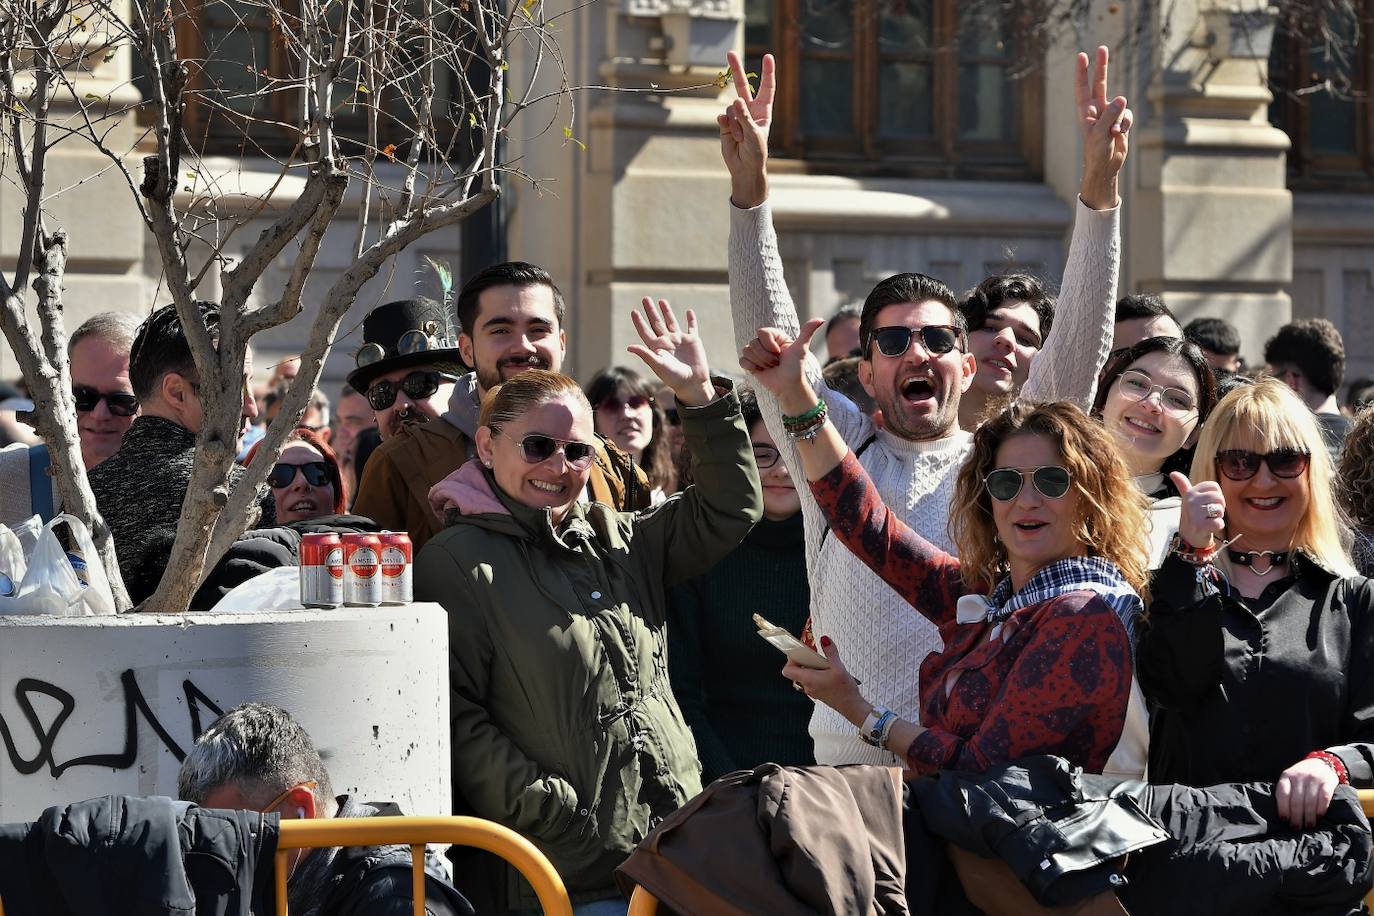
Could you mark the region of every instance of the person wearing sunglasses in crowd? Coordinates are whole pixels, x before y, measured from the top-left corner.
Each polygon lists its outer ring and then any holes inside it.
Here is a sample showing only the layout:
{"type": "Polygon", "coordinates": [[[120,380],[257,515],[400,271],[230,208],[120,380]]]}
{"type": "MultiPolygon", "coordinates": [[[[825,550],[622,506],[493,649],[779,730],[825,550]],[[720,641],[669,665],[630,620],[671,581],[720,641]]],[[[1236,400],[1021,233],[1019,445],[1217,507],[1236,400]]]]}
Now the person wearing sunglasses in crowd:
{"type": "Polygon", "coordinates": [[[807,729],[813,705],[774,674],[776,650],[759,638],[754,613],[795,634],[805,627],[809,602],[801,507],[796,487],[760,412],[754,390],[742,387],[739,395],[763,489],[764,516],[740,545],[705,574],[670,590],[669,627],[672,637],[669,667],[674,692],[695,738],[703,766],[704,784],[730,772],[768,762],[790,765],[814,764],[814,753],[807,729]]]}
{"type": "MultiPolygon", "coordinates": [[[[341,474],[336,454],[319,432],[308,427],[299,427],[287,436],[277,462],[268,473],[267,480],[275,502],[277,523],[282,525],[330,516],[341,516],[347,512],[347,490],[341,474]]],[[[244,463],[253,461],[259,446],[255,444],[244,463]]]]}
{"type": "Polygon", "coordinates": [[[668,424],[663,410],[655,401],[654,390],[640,374],[626,367],[615,366],[599,371],[587,384],[585,389],[589,402],[593,404],[596,433],[603,438],[608,439],[633,459],[647,477],[651,490],[651,503],[657,505],[678,489],[676,466],[669,441],[668,424]]]}
{"type": "MultiPolygon", "coordinates": [[[[101,313],[86,320],[70,335],[67,346],[82,462],[88,471],[114,454],[139,412],[139,401],[130,383],[129,354],[140,324],[137,318],[125,313],[101,313]]],[[[19,443],[0,449],[0,524],[15,526],[37,513],[48,520],[61,510],[55,488],[47,471],[50,464],[48,446],[19,443]]]]}
{"type": "MultiPolygon", "coordinates": [[[[420,551],[415,564],[415,598],[440,602],[449,612],[453,785],[474,814],[498,821],[534,840],[564,879],[580,913],[626,913],[612,873],[654,825],[701,790],[698,754],[667,679],[666,588],[709,570],[742,540],[763,512],[763,498],[738,400],[727,381],[712,382],[692,311],[681,326],[666,303],[647,302],[633,317],[643,344],[630,347],[675,393],[698,482],[648,512],[635,513],[581,500],[597,454],[592,407],[574,379],[550,370],[529,369],[492,388],[485,397],[476,433],[476,457],[435,488],[435,503],[451,524],[420,551]]],[[[504,899],[507,871],[482,872],[495,880],[484,895],[468,885],[479,870],[458,865],[459,886],[483,914],[535,908],[533,899],[504,899]]]]}
{"type": "Polygon", "coordinates": [[[1327,807],[1336,785],[1374,786],[1374,582],[1357,576],[1344,546],[1347,534],[1335,508],[1332,466],[1318,422],[1293,391],[1276,379],[1264,378],[1231,392],[1219,402],[1201,431],[1190,475],[1172,474],[1183,502],[1176,548],[1152,577],[1150,606],[1137,646],[1140,684],[1151,704],[1150,781],[1198,786],[1251,781],[1274,782],[1279,815],[1298,829],[1313,826],[1327,807]]]}
{"type": "MultiPolygon", "coordinates": [[[[830,668],[814,670],[789,660],[782,672],[802,691],[842,716],[859,741],[892,752],[919,774],[944,769],[980,771],[1030,755],[1055,754],[1090,772],[1142,777],[1146,754],[1142,732],[1123,733],[1132,689],[1131,630],[1140,612],[1146,577],[1145,502],[1109,434],[1073,403],[1015,401],[974,431],[972,451],[959,469],[950,525],[958,556],[927,542],[885,505],[873,482],[828,417],[830,410],[803,373],[807,345],[822,321],[813,318],[794,342],[775,329],[759,329],[758,338],[779,358],[761,366],[746,353],[742,363],[778,400],[790,440],[796,444],[812,492],[834,536],[939,630],[944,647],[908,664],[920,664],[919,720],[868,700],[840,658],[844,645],[823,631],[819,641],[830,668]]],[[[864,685],[880,704],[901,700],[864,685]]]]}
{"type": "MultiPolygon", "coordinates": [[[[866,297],[861,313],[859,378],[878,404],[878,417],[859,412],[844,396],[821,384],[821,367],[812,359],[807,373],[832,411],[832,420],[856,453],[886,501],[905,522],[938,547],[951,548],[947,530],[957,470],[972,442],[958,424],[962,398],[978,369],[955,296],[946,284],[920,273],[901,273],[881,281],[866,297]]],[[[1077,122],[1083,141],[1084,163],[1073,231],[1051,332],[1031,360],[1022,395],[1037,400],[1070,399],[1087,409],[1109,345],[1120,255],[1117,177],[1126,158],[1132,116],[1123,97],[1108,97],[1108,49],[1098,48],[1095,61],[1079,54],[1075,81],[1077,122]]],[[[718,118],[722,155],[731,176],[729,273],[736,346],[758,350],[757,328],[772,326],[795,338],[800,323],[786,283],[768,201],[768,137],[776,84],[773,56],[764,56],[756,97],[737,55],[730,56],[738,99],[718,118]]],[[[918,673],[911,662],[942,646],[937,628],[905,607],[900,597],[827,535],[823,515],[805,487],[801,495],[805,522],[814,626],[846,642],[860,679],[901,705],[898,711],[913,720],[917,716],[918,673]]],[[[818,705],[810,729],[820,764],[896,764],[895,756],[857,740],[851,727],[838,713],[818,705]]],[[[795,477],[802,471],[795,447],[785,439],[780,410],[771,394],[760,392],[760,407],[795,477]]],[[[760,364],[776,356],[757,352],[760,364]]]]}
{"type": "MultiPolygon", "coordinates": [[[[456,327],[446,305],[423,299],[377,307],[364,322],[364,344],[356,356],[358,367],[349,377],[350,385],[367,396],[385,441],[369,458],[366,473],[361,475],[353,510],[388,529],[408,531],[416,550],[443,528],[431,507],[429,490],[471,458],[482,397],[496,385],[529,368],[561,369],[566,350],[564,298],[545,270],[525,262],[508,262],[487,267],[467,280],[456,298],[456,327]]],[[[646,480],[624,453],[600,440],[584,499],[603,501],[616,508],[648,508],[650,493],[646,480]]]]}
{"type": "Polygon", "coordinates": [[[1202,426],[1218,399],[1212,369],[1201,349],[1187,340],[1170,336],[1151,337],[1127,348],[1107,363],[1092,412],[1115,437],[1138,487],[1150,500],[1151,569],[1158,567],[1167,553],[1178,526],[1180,500],[1168,473],[1187,470],[1192,462],[1192,450],[1202,426]]]}

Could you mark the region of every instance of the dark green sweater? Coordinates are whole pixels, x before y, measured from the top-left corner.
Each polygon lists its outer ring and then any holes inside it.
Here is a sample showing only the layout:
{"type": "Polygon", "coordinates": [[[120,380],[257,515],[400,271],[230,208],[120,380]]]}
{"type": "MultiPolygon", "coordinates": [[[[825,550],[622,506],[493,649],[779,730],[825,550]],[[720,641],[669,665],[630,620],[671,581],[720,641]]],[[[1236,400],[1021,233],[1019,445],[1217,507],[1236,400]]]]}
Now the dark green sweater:
{"type": "Polygon", "coordinates": [[[806,572],[802,516],[800,512],[781,523],[761,519],[742,544],[718,563],[711,571],[669,591],[669,674],[680,706],[696,740],[703,767],[703,785],[728,772],[769,762],[791,765],[814,764],[813,744],[807,729],[814,704],[779,674],[787,658],[760,637],[751,616],[756,612],[799,637],[809,612],[809,591],[806,572]]]}

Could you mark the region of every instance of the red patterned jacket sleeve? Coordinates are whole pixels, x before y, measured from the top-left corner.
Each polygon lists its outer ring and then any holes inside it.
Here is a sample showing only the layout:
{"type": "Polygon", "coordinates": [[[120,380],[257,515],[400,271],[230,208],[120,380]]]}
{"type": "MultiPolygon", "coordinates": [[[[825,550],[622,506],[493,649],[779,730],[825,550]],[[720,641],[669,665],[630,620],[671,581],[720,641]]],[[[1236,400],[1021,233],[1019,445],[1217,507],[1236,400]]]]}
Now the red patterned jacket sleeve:
{"type": "Polygon", "coordinates": [[[927,729],[913,741],[906,756],[912,769],[925,774],[941,769],[981,771],[1034,754],[1051,754],[1063,757],[1093,773],[1100,773],[1120,738],[1128,705],[1132,673],[1129,639],[1116,613],[1101,598],[1079,591],[1044,602],[1029,611],[1023,626],[1033,629],[1000,685],[990,685],[977,668],[963,671],[953,689],[964,703],[973,703],[988,710],[976,732],[967,739],[938,728],[927,729]]]}
{"type": "Polygon", "coordinates": [[[887,507],[852,450],[830,473],[810,485],[834,536],[922,614],[938,626],[954,620],[957,599],[966,591],[961,577],[959,560],[920,537],[887,507]]]}

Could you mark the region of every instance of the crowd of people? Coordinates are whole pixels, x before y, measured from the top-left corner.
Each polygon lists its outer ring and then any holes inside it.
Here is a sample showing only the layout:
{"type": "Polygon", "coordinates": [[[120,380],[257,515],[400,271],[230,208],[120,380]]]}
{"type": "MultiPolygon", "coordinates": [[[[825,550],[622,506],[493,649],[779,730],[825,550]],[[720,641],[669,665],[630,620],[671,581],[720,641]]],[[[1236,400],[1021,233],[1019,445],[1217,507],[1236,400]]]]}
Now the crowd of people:
{"type": "MultiPolygon", "coordinates": [[[[1263,782],[1289,830],[1314,831],[1344,786],[1374,787],[1374,556],[1374,380],[1352,380],[1340,404],[1345,356],[1339,332],[1322,318],[1276,327],[1257,367],[1243,364],[1241,334],[1221,316],[1181,323],[1157,295],[1118,295],[1121,204],[1117,188],[1133,125],[1126,99],[1108,95],[1107,52],[1077,60],[1076,103],[1085,162],[1059,292],[1029,274],[992,275],[961,296],[935,277],[901,272],[827,317],[802,321],[789,295],[769,206],[768,133],[776,86],[773,59],[765,56],[756,91],[731,55],[737,98],[717,120],[730,185],[729,294],[740,372],[709,365],[694,314],[647,297],[633,316],[638,366],[612,365],[578,382],[565,373],[569,305],[548,272],[524,261],[495,264],[467,279],[453,304],[412,297],[369,312],[347,386],[333,402],[317,391],[270,472],[251,528],[207,576],[191,607],[208,610],[227,590],[270,567],[293,564],[303,532],[407,530],[415,547],[415,596],[448,612],[453,810],[496,820],[533,839],[564,877],[580,915],[625,913],[614,872],[650,833],[722,775],[767,764],[900,766],[910,777],[953,770],[984,774],[1045,754],[1094,774],[1188,788],[1263,782]],[[824,660],[785,659],[758,636],[754,614],[802,637],[824,660]]],[[[83,461],[133,601],[148,599],[166,567],[204,413],[195,366],[175,309],[166,306],[142,321],[101,314],[74,331],[68,345],[83,461]]],[[[206,806],[280,811],[285,816],[367,816],[377,809],[333,794],[310,739],[280,710],[249,705],[209,729],[182,769],[182,796],[206,806]],[[290,770],[261,776],[268,749],[290,747],[290,770]]],[[[432,912],[526,912],[537,908],[530,890],[490,856],[453,852],[455,885],[432,912]]],[[[0,523],[60,509],[43,479],[43,447],[17,443],[0,451],[0,523]]],[[[255,390],[251,352],[244,373],[242,457],[251,459],[298,366],[286,360],[255,390]]],[[[347,867],[373,871],[388,897],[409,892],[388,870],[405,851],[305,860],[292,881],[304,902],[347,867]]],[[[200,312],[214,334],[219,312],[207,301],[200,312]]]]}

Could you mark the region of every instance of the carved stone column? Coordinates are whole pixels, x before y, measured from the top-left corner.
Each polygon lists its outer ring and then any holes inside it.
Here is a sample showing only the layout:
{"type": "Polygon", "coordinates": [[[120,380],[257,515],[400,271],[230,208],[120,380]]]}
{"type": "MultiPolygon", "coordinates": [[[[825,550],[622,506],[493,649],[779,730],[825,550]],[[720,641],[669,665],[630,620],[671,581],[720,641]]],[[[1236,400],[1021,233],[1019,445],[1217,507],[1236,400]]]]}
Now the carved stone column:
{"type": "Polygon", "coordinates": [[[1289,144],[1286,134],[1269,124],[1267,74],[1275,11],[1261,0],[1207,0],[1168,5],[1170,21],[1157,23],[1152,75],[1132,157],[1137,160],[1129,211],[1128,282],[1122,290],[1160,293],[1185,322],[1198,313],[1224,317],[1241,329],[1247,358],[1258,359],[1264,340],[1292,314],[1288,289],[1292,276],[1292,197],[1286,186],[1285,157],[1289,144]]]}

